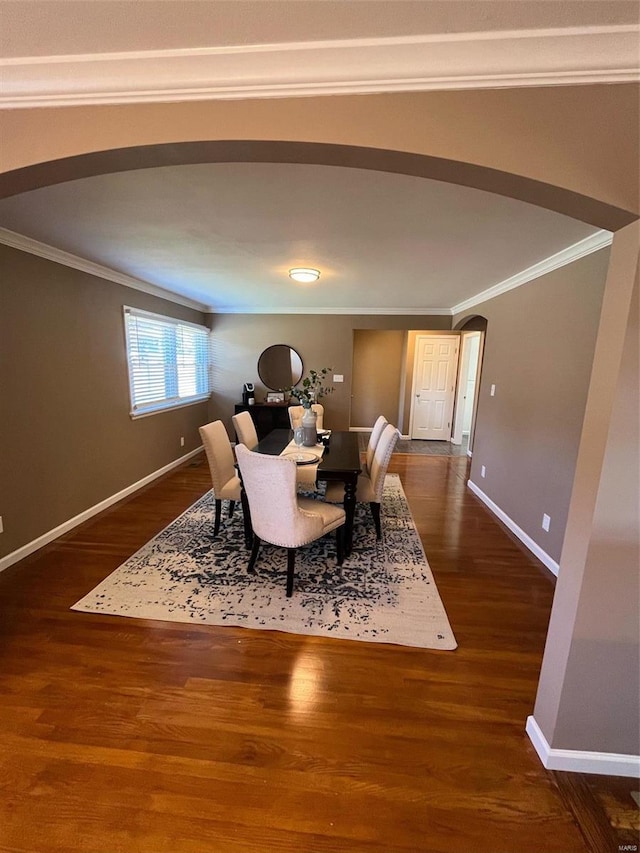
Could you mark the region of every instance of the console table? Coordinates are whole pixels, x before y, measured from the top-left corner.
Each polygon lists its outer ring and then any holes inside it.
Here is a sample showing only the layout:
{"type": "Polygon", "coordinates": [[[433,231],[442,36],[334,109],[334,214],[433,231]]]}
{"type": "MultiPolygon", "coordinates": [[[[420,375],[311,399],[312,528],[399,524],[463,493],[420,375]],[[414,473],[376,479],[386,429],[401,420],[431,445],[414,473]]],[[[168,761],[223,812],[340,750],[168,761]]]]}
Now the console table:
{"type": "Polygon", "coordinates": [[[249,412],[255,425],[258,438],[260,441],[274,429],[290,429],[290,423],[288,411],[289,404],[285,402],[283,403],[257,403],[253,405],[235,404],[235,414],[246,411],[249,412]]]}

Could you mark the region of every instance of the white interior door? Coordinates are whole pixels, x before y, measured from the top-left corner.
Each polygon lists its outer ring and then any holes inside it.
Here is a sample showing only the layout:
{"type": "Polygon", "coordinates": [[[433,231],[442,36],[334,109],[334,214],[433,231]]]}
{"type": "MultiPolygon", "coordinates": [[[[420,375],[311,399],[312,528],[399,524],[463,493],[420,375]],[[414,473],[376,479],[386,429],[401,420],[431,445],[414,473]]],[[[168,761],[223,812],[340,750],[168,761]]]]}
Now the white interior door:
{"type": "Polygon", "coordinates": [[[470,351],[465,394],[465,400],[463,414],[463,422],[462,426],[463,434],[469,435],[472,421],[474,402],[476,395],[477,374],[480,337],[480,332],[472,333],[469,343],[470,351]]]}
{"type": "Polygon", "coordinates": [[[416,338],[412,403],[411,439],[449,440],[451,433],[451,417],[453,408],[458,354],[459,336],[431,336],[421,335],[416,338]]]}
{"type": "Polygon", "coordinates": [[[480,332],[479,335],[477,360],[476,377],[472,407],[471,422],[469,434],[467,453],[470,457],[472,454],[476,423],[478,404],[480,382],[483,357],[483,353],[485,342],[485,332],[480,332]]]}
{"type": "Polygon", "coordinates": [[[454,415],[454,427],[452,431],[451,442],[458,445],[462,443],[463,433],[469,433],[472,420],[475,397],[479,359],[480,332],[463,332],[461,336],[461,342],[459,358],[459,366],[454,415]]]}

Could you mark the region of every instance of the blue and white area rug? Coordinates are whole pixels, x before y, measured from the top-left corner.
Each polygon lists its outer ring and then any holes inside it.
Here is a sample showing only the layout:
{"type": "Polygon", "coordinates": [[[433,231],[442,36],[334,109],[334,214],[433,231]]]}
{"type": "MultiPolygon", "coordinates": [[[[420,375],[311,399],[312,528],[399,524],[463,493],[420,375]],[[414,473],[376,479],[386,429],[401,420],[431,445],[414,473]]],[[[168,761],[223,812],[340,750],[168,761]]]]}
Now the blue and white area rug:
{"type": "Polygon", "coordinates": [[[285,598],[286,549],[262,544],[254,576],[247,573],[248,555],[243,542],[242,512],[238,508],[232,520],[226,519],[217,538],[213,538],[214,498],[209,491],[72,608],[80,611],[186,623],[234,626],[446,650],[456,649],[456,643],[397,474],[387,474],[382,505],[383,540],[378,543],[368,505],[357,504],[353,552],[341,567],[337,567],[334,533],[297,551],[293,597],[285,598]]]}

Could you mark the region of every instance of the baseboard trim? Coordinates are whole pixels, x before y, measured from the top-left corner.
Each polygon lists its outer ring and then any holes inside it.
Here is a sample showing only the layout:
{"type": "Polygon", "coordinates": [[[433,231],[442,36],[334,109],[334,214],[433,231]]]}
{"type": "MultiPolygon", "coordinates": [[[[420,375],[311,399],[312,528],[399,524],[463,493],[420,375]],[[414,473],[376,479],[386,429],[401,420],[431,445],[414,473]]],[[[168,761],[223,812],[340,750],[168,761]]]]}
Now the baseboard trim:
{"type": "Polygon", "coordinates": [[[52,541],[94,516],[158,478],[184,463],[202,451],[204,447],[200,446],[122,490],[93,506],[0,559],[0,572],[33,553],[52,541]]]}
{"type": "Polygon", "coordinates": [[[467,485],[470,489],[535,556],[557,577],[559,569],[559,564],[555,561],[524,531],[469,478],[467,485]]]}
{"type": "Polygon", "coordinates": [[[526,731],[544,767],[549,770],[555,770],[637,778],[640,774],[640,756],[623,754],[560,749],[551,748],[533,716],[528,716],[526,726],[526,731]]]}

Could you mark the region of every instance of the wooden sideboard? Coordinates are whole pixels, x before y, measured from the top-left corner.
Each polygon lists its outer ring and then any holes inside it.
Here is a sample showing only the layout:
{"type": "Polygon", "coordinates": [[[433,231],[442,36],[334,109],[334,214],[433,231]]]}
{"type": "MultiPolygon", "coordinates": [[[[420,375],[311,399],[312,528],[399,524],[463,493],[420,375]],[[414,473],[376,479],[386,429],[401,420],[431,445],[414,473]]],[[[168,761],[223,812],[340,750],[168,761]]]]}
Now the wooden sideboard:
{"type": "Polygon", "coordinates": [[[254,422],[259,441],[274,429],[279,428],[290,428],[290,423],[288,411],[289,403],[256,403],[253,405],[247,405],[239,403],[235,405],[235,414],[246,411],[249,412],[254,422]]]}

